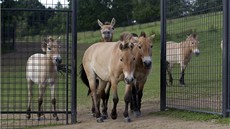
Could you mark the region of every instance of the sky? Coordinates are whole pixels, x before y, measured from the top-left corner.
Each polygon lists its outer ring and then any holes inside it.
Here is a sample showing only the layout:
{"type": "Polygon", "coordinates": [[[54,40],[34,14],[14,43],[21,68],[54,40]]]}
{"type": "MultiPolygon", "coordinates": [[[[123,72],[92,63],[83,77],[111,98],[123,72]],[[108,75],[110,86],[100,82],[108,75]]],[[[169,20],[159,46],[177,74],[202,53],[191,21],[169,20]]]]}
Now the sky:
{"type": "Polygon", "coordinates": [[[66,5],[67,6],[68,5],[68,1],[66,0],[38,0],[47,7],[52,7],[53,9],[56,5],[58,1],[61,2],[62,5],[66,5]]]}

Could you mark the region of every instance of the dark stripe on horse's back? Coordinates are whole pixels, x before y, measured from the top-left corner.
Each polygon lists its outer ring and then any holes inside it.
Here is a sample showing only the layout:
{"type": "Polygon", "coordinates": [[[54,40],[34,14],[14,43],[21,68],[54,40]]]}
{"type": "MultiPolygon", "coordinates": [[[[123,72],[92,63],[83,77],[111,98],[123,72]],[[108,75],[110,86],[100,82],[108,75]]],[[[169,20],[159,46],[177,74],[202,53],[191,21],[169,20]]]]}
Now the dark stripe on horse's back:
{"type": "Polygon", "coordinates": [[[88,94],[87,94],[88,96],[91,92],[89,85],[89,83],[86,73],[84,69],[83,64],[81,64],[80,67],[80,73],[79,71],[80,77],[83,82],[88,88],[88,94]]]}

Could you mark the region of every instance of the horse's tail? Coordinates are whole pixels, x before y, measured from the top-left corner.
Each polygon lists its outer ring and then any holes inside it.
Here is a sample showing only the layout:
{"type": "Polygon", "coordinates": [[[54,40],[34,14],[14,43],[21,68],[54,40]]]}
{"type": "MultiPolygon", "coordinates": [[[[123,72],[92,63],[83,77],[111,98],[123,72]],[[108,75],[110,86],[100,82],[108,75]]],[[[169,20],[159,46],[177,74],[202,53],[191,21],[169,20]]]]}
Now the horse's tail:
{"type": "Polygon", "coordinates": [[[84,68],[82,63],[80,66],[80,73],[79,71],[80,77],[83,82],[88,88],[88,94],[87,94],[88,96],[91,92],[88,79],[84,68]]]}

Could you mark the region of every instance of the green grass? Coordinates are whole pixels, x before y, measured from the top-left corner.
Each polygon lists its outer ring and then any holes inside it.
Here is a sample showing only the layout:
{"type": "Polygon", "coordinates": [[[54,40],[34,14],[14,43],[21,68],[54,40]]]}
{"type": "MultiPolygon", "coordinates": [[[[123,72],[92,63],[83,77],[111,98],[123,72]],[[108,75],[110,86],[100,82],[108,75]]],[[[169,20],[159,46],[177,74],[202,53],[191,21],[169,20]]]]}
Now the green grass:
{"type": "Polygon", "coordinates": [[[169,109],[165,111],[162,111],[150,113],[148,114],[151,115],[158,116],[162,116],[174,118],[187,121],[196,121],[209,122],[213,122],[219,124],[228,124],[226,125],[230,124],[230,118],[223,118],[223,117],[219,115],[211,114],[196,112],[187,111],[175,109],[169,109]]]}

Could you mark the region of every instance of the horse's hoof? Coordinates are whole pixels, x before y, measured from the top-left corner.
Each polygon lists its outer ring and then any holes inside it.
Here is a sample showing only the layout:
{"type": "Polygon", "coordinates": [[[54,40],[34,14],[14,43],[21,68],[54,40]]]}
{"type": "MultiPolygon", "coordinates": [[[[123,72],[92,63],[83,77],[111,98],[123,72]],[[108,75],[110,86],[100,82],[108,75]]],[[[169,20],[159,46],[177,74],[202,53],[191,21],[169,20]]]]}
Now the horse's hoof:
{"type": "Polygon", "coordinates": [[[102,117],[98,117],[100,118],[97,118],[97,122],[100,123],[104,122],[102,117]]]}
{"type": "Polygon", "coordinates": [[[38,116],[37,121],[40,121],[42,119],[39,117],[38,116]]]}
{"type": "Polygon", "coordinates": [[[184,87],[186,85],[184,84],[180,84],[181,87],[184,87]]]}
{"type": "Polygon", "coordinates": [[[108,116],[106,115],[102,115],[102,119],[104,119],[104,120],[108,118],[108,116]]]}
{"type": "Polygon", "coordinates": [[[134,111],[134,113],[133,113],[135,117],[137,117],[141,116],[141,112],[139,111],[134,111]]]}
{"type": "Polygon", "coordinates": [[[117,119],[117,114],[111,114],[111,117],[113,120],[117,119]]]}
{"type": "Polygon", "coordinates": [[[91,113],[91,116],[96,117],[96,114],[95,113],[91,113]]]}
{"type": "Polygon", "coordinates": [[[124,121],[127,123],[131,122],[131,119],[129,117],[125,117],[127,118],[124,118],[124,121]]]}
{"type": "Polygon", "coordinates": [[[27,114],[26,117],[28,120],[32,117],[31,116],[30,114],[27,114]]]}
{"type": "Polygon", "coordinates": [[[59,121],[59,119],[60,118],[56,117],[56,121],[59,121]]]}

